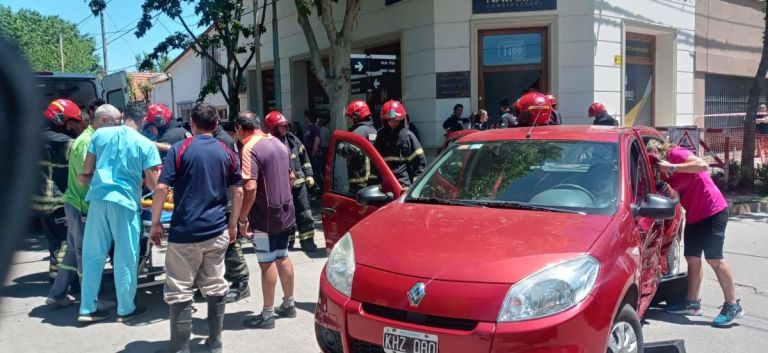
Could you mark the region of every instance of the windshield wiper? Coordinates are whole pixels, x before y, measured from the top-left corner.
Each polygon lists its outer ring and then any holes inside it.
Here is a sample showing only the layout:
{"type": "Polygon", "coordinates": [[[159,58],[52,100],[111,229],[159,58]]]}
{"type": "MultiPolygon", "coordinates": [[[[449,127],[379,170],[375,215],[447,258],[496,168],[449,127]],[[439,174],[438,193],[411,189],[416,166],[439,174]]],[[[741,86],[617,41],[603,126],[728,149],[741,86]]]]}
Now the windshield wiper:
{"type": "Polygon", "coordinates": [[[483,205],[481,205],[475,202],[466,201],[451,199],[444,199],[431,197],[429,198],[420,198],[412,197],[405,200],[407,202],[430,204],[450,205],[455,206],[480,207],[486,207],[483,205]]]}
{"type": "Polygon", "coordinates": [[[489,207],[517,209],[523,210],[542,211],[564,213],[570,213],[575,214],[586,215],[586,213],[581,211],[571,210],[562,208],[542,206],[534,205],[526,203],[510,201],[483,201],[477,203],[489,207]]]}

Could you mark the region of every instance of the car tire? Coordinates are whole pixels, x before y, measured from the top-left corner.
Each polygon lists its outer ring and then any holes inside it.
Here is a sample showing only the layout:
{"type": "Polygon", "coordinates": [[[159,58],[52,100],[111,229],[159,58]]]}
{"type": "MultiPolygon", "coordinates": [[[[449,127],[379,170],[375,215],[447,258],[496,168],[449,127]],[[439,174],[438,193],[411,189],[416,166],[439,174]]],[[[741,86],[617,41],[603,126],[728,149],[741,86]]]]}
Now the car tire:
{"type": "Polygon", "coordinates": [[[618,313],[611,326],[608,343],[607,353],[644,353],[644,347],[642,330],[640,322],[634,309],[628,304],[624,304],[618,313]]]}

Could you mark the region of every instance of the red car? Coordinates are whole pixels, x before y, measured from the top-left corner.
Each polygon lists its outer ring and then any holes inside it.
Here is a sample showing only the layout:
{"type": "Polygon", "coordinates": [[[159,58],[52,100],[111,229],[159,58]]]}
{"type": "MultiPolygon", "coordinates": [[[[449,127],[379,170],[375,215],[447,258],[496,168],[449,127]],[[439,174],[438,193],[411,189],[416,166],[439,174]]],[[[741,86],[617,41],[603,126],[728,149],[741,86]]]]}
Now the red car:
{"type": "Polygon", "coordinates": [[[333,134],[322,203],[323,221],[328,248],[333,248],[321,276],[316,318],[316,335],[321,349],[328,353],[385,352],[389,353],[512,352],[643,352],[643,337],[639,319],[648,310],[662,276],[669,271],[667,258],[680,232],[682,211],[672,190],[659,190],[654,171],[645,152],[644,140],[661,137],[655,130],[583,126],[536,127],[528,137],[528,129],[509,129],[478,132],[463,137],[441,154],[406,193],[369,141],[344,131],[333,134]],[[370,159],[368,187],[350,187],[351,161],[336,153],[341,145],[356,147],[370,159]]]}

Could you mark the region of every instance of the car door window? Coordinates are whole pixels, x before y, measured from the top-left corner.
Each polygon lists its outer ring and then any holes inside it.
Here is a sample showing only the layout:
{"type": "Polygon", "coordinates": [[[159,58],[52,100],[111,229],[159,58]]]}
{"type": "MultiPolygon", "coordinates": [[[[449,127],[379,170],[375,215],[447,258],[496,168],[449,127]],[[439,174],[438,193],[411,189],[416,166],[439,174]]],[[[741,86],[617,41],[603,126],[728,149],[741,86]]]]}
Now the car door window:
{"type": "Polygon", "coordinates": [[[633,203],[638,204],[644,199],[646,195],[650,193],[650,184],[648,176],[649,173],[646,160],[645,160],[642,148],[640,144],[637,140],[633,139],[630,146],[630,172],[633,197],[633,203]]]}
{"type": "Polygon", "coordinates": [[[379,184],[378,171],[370,159],[361,148],[352,143],[345,141],[338,141],[335,145],[331,171],[331,180],[330,191],[334,193],[354,198],[359,190],[365,187],[379,184]]]}

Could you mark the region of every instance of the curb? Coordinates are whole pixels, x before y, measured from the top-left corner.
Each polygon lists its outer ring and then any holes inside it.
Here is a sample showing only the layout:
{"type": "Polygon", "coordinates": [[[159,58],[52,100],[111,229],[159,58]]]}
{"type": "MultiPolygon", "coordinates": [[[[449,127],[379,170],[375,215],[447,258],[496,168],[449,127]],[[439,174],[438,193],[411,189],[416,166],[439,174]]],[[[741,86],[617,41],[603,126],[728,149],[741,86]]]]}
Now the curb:
{"type": "Polygon", "coordinates": [[[729,206],[729,214],[731,217],[738,216],[743,214],[752,213],[764,213],[768,212],[768,200],[763,199],[761,200],[757,200],[741,202],[728,202],[729,206]]]}

